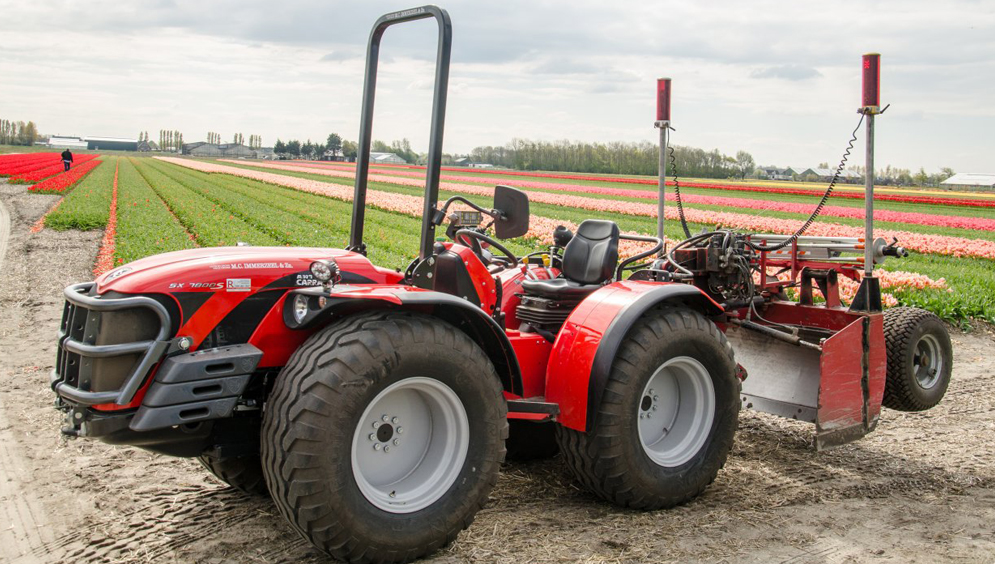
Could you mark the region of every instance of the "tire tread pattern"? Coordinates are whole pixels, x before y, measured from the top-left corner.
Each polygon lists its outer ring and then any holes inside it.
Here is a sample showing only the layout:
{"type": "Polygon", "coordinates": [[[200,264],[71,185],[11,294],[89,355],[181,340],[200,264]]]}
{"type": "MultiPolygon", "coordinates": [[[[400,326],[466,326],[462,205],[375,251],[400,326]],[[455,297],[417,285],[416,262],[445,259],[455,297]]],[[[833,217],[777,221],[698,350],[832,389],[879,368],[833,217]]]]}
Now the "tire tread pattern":
{"type": "MultiPolygon", "coordinates": [[[[887,373],[882,404],[891,409],[910,412],[921,411],[931,408],[937,402],[927,403],[916,393],[914,380],[907,371],[906,360],[911,348],[917,345],[912,339],[917,327],[926,322],[933,322],[942,325],[942,321],[932,312],[912,307],[893,307],[884,312],[884,331],[887,359],[887,373]]],[[[937,383],[945,388],[950,378],[946,375],[947,381],[937,383]]],[[[946,372],[950,373],[948,365],[946,372]]]]}
{"type": "Polygon", "coordinates": [[[306,444],[300,448],[299,442],[308,443],[302,436],[310,412],[332,407],[320,399],[324,396],[339,394],[342,387],[365,384],[363,367],[380,365],[385,373],[400,343],[423,343],[429,341],[449,346],[465,357],[467,363],[483,367],[481,377],[490,383],[496,397],[501,397],[500,380],[486,355],[466,334],[447,323],[421,315],[395,312],[372,312],[348,317],[311,336],[291,357],[279,378],[285,381],[275,386],[266,404],[262,432],[262,453],[266,480],[279,511],[299,534],[333,557],[350,562],[407,562],[428,554],[454,541],[461,530],[470,526],[476,513],[485,505],[489,493],[497,481],[499,468],[506,455],[502,440],[507,438],[506,407],[501,403],[503,427],[501,432],[502,448],[490,454],[479,472],[489,476],[488,482],[476,499],[464,499],[457,512],[463,517],[455,526],[436,535],[433,541],[405,550],[389,550],[367,544],[356,538],[344,527],[337,525],[342,516],[330,515],[321,502],[323,484],[314,477],[315,461],[308,459],[306,444]],[[318,377],[319,370],[333,374],[331,379],[318,377]]]}
{"type": "MultiPolygon", "coordinates": [[[[712,483],[725,462],[733,442],[734,434],[716,436],[720,459],[718,465],[706,480],[694,483],[694,476],[686,476],[683,485],[670,495],[663,497],[640,491],[629,475],[622,449],[624,438],[620,433],[618,407],[621,394],[638,381],[638,375],[633,373],[633,356],[647,353],[651,343],[669,333],[688,331],[706,334],[718,343],[731,362],[735,365],[733,349],[721,331],[712,322],[690,309],[663,306],[652,310],[632,328],[619,348],[598,414],[598,427],[586,433],[559,426],[557,437],[565,460],[580,483],[596,495],[623,507],[645,510],[670,508],[687,502],[700,494],[712,483]]],[[[732,416],[738,418],[739,404],[739,381],[736,380],[736,404],[732,416]]]]}

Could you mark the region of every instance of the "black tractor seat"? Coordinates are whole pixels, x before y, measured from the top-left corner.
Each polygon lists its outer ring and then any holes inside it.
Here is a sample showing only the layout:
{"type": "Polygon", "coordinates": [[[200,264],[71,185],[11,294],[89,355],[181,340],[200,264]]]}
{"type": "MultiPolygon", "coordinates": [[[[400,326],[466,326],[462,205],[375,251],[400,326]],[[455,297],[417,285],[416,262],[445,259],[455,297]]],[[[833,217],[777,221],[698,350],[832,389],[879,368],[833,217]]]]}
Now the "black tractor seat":
{"type": "Polygon", "coordinates": [[[618,226],[614,222],[603,220],[585,220],[578,228],[576,233],[564,249],[563,256],[561,277],[549,280],[524,280],[521,285],[526,294],[564,301],[579,301],[602,286],[613,277],[618,259],[618,249],[620,233],[618,226]]]}

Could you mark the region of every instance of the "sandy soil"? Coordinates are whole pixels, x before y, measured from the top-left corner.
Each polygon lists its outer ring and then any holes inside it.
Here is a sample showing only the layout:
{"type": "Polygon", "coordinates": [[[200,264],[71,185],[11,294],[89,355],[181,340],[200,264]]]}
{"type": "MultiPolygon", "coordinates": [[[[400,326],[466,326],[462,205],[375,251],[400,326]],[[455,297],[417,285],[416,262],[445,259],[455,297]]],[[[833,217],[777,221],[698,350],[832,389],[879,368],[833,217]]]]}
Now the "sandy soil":
{"type": "MultiPolygon", "coordinates": [[[[806,562],[995,562],[995,362],[992,331],[983,327],[970,334],[955,334],[956,369],[946,400],[934,410],[914,415],[885,410],[878,430],[859,442],[820,454],[811,449],[811,427],[756,413],[744,412],[734,452],[714,485],[698,500],[675,510],[647,513],[625,511],[600,502],[576,486],[559,459],[506,466],[489,505],[451,547],[435,556],[435,562],[663,562],[667,561],[806,562]]],[[[323,559],[287,528],[269,500],[247,499],[211,479],[197,463],[84,440],[67,441],[59,435],[60,420],[47,385],[65,284],[89,279],[100,233],[42,231],[31,235],[28,228],[54,203],[51,196],[26,195],[24,188],[0,183],[0,200],[10,215],[11,235],[0,273],[0,562],[315,562],[323,559]]]]}

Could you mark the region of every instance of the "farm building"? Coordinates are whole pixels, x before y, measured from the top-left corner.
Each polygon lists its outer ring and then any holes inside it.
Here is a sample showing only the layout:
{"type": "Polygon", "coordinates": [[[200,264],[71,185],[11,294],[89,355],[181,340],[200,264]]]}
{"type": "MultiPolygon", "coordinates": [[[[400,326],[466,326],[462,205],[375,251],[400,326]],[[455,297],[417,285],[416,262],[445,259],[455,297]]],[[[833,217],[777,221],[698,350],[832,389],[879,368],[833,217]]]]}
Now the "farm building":
{"type": "Polygon", "coordinates": [[[981,187],[982,188],[995,189],[995,174],[973,173],[957,173],[940,183],[945,186],[981,187]]]}
{"type": "MultiPolygon", "coordinates": [[[[786,171],[790,171],[797,179],[804,180],[811,180],[823,182],[830,182],[836,173],[836,169],[824,168],[787,167],[786,171]]],[[[842,170],[839,175],[839,180],[844,182],[857,183],[863,180],[863,175],[850,170],[842,170]]]]}
{"type": "Polygon", "coordinates": [[[75,137],[51,136],[47,144],[49,147],[63,149],[67,148],[70,149],[76,149],[80,150],[88,148],[87,144],[88,143],[81,138],[75,137]]]}
{"type": "Polygon", "coordinates": [[[373,164],[408,164],[405,160],[393,153],[386,153],[370,152],[370,162],[373,164]]]}
{"type": "Polygon", "coordinates": [[[760,177],[770,180],[792,180],[793,177],[790,169],[784,169],[776,167],[759,167],[758,172],[760,177]]]}
{"type": "Polygon", "coordinates": [[[256,158],[256,151],[240,144],[216,144],[197,142],[198,143],[184,144],[182,153],[202,157],[236,157],[256,158]]]}
{"type": "Polygon", "coordinates": [[[140,140],[138,143],[138,152],[147,152],[158,151],[160,150],[157,143],[153,141],[140,140]]]}
{"type": "Polygon", "coordinates": [[[129,151],[138,151],[138,139],[106,137],[85,137],[84,139],[87,143],[87,148],[91,150],[101,150],[106,151],[110,150],[129,151]]]}

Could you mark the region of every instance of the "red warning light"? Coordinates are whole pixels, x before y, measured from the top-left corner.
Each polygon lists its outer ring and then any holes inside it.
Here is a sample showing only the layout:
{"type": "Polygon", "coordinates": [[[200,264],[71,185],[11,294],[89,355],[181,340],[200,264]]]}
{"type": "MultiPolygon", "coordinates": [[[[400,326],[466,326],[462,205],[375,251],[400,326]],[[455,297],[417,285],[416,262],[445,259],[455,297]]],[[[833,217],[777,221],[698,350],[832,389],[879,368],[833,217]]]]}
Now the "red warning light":
{"type": "Polygon", "coordinates": [[[670,121],[671,83],[671,78],[659,78],[657,82],[657,102],[656,121],[670,121]]]}
{"type": "Polygon", "coordinates": [[[863,55],[862,105],[862,107],[876,107],[880,106],[880,54],[872,53],[863,55]]]}

